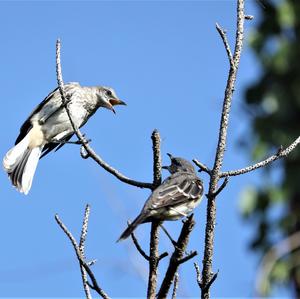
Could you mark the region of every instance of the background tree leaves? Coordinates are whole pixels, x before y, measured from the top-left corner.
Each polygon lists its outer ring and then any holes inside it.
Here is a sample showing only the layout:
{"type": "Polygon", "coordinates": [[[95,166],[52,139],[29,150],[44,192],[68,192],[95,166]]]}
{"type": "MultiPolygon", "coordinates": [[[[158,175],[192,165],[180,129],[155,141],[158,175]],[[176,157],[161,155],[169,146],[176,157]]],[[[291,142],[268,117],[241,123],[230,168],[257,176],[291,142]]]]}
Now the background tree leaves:
{"type": "MultiPolygon", "coordinates": [[[[245,92],[245,101],[248,109],[254,115],[252,130],[252,159],[257,160],[277,150],[282,145],[288,144],[299,135],[300,125],[300,1],[290,0],[282,1],[264,1],[264,4],[259,6],[261,11],[261,18],[260,22],[250,38],[250,44],[261,65],[261,74],[257,79],[245,92]]],[[[254,226],[254,234],[249,246],[253,249],[260,252],[262,256],[266,255],[271,247],[300,230],[300,154],[297,150],[271,169],[267,168],[263,170],[263,179],[258,189],[252,187],[244,192],[240,206],[245,219],[254,226]]],[[[276,262],[268,278],[264,276],[258,290],[263,295],[269,294],[274,286],[281,285],[288,287],[293,286],[296,296],[300,297],[300,239],[299,246],[284,256],[275,255],[276,262]]]]}

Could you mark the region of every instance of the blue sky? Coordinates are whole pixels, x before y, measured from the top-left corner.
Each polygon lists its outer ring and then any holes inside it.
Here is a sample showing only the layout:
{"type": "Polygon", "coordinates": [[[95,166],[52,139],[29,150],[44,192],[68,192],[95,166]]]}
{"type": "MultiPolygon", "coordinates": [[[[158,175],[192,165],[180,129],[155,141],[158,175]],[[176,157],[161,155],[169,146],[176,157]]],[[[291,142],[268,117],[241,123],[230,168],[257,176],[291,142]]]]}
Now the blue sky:
{"type": "MultiPolygon", "coordinates": [[[[228,70],[228,63],[223,45],[215,29],[215,21],[228,30],[229,42],[233,45],[235,25],[235,1],[9,1],[0,1],[0,20],[2,45],[0,49],[2,114],[0,121],[1,157],[13,145],[20,126],[35,106],[56,86],[55,65],[55,41],[61,37],[63,74],[65,82],[77,81],[84,85],[111,85],[128,106],[117,107],[116,116],[107,110],[100,110],[82,130],[92,141],[91,145],[102,158],[128,176],[143,181],[152,181],[151,132],[157,127],[162,137],[163,163],[168,164],[167,152],[190,159],[197,158],[211,167],[214,157],[221,107],[228,70]]],[[[128,240],[117,244],[116,240],[126,226],[126,220],[135,218],[149,194],[149,190],[141,190],[121,183],[90,160],[81,159],[78,146],[68,144],[55,154],[51,154],[40,161],[29,195],[24,196],[12,188],[4,172],[0,172],[1,237],[0,296],[49,297],[83,296],[79,268],[71,245],[53,220],[56,212],[78,238],[85,204],[91,204],[90,226],[86,249],[88,259],[99,259],[93,269],[101,285],[112,297],[144,297],[146,290],[147,265],[128,240]]],[[[258,258],[247,249],[247,242],[253,232],[241,219],[238,209],[238,202],[241,191],[248,185],[258,183],[261,173],[257,172],[232,179],[218,200],[214,263],[214,270],[220,272],[212,290],[212,295],[220,297],[242,297],[254,295],[254,281],[258,258]]],[[[258,75],[259,67],[245,41],[233,104],[228,143],[223,170],[238,168],[249,164],[246,153],[236,143],[247,132],[251,121],[242,108],[243,89],[258,75]]],[[[197,224],[188,247],[199,252],[195,260],[201,265],[204,238],[206,198],[195,212],[197,224]]],[[[199,292],[192,263],[188,262],[180,270],[179,296],[198,296],[199,292]]],[[[145,251],[149,242],[149,225],[144,224],[137,229],[137,235],[145,251]]],[[[256,20],[246,23],[246,38],[259,18],[254,1],[247,1],[247,13],[256,15],[256,20]]],[[[180,222],[165,224],[175,237],[179,233],[180,222]]],[[[167,239],[162,235],[161,250],[173,250],[167,239]]],[[[207,191],[208,177],[201,174],[207,191]]],[[[166,264],[165,260],[159,273],[162,278],[166,264]]]]}

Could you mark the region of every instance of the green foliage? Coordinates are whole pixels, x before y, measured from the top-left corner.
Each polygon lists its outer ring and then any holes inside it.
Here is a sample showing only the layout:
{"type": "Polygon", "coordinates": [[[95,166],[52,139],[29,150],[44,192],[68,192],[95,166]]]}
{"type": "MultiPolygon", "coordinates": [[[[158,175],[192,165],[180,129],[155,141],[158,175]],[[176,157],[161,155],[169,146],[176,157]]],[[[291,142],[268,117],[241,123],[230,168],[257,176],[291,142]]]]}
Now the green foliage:
{"type": "MultiPolygon", "coordinates": [[[[275,152],[282,145],[289,145],[300,133],[300,1],[294,0],[284,0],[282,1],[264,1],[264,6],[259,6],[261,10],[261,20],[256,29],[250,36],[250,44],[261,64],[261,74],[255,83],[246,90],[245,100],[251,111],[256,115],[253,121],[252,132],[254,139],[252,158],[257,160],[275,152]]],[[[271,181],[274,165],[265,171],[264,179],[259,190],[255,190],[251,186],[243,192],[240,206],[245,219],[255,226],[255,234],[251,242],[251,248],[260,252],[262,256],[281,238],[285,238],[295,232],[300,230],[300,153],[297,148],[291,155],[280,164],[282,175],[280,183],[276,179],[276,184],[271,181]],[[273,219],[272,212],[276,206],[281,206],[281,214],[273,219]]],[[[289,257],[276,263],[266,284],[266,290],[271,291],[274,286],[278,284],[293,285],[297,296],[300,297],[300,281],[295,274],[299,272],[300,259],[295,262],[294,258],[300,256],[293,254],[293,268],[289,264],[289,257]]]]}

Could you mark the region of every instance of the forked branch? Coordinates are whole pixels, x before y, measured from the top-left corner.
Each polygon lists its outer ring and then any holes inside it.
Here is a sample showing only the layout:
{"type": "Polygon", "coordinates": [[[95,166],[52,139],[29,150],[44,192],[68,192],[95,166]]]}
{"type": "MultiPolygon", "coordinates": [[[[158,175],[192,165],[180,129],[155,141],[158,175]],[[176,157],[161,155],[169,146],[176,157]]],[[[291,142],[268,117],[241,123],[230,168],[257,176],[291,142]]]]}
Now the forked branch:
{"type": "Polygon", "coordinates": [[[178,239],[177,244],[171,257],[169,263],[166,273],[163,280],[159,291],[156,298],[167,298],[168,293],[172,284],[173,283],[178,269],[181,264],[189,260],[198,253],[194,252],[187,257],[189,258],[185,258],[184,255],[189,241],[189,237],[193,229],[195,222],[193,218],[193,213],[185,220],[184,224],[178,239]]]}
{"type": "Polygon", "coordinates": [[[86,155],[80,154],[85,158],[90,157],[99,165],[107,171],[123,182],[137,187],[144,188],[153,189],[153,184],[150,183],[140,182],[129,178],[120,173],[119,171],[112,167],[101,158],[91,147],[84,136],[81,132],[76,126],[73,120],[70,112],[68,108],[68,103],[66,95],[64,89],[64,85],[62,76],[61,63],[60,55],[61,43],[58,38],[56,45],[56,65],[57,81],[62,100],[62,104],[65,108],[72,126],[75,134],[82,145],[86,152],[86,155]]]}
{"type": "Polygon", "coordinates": [[[286,156],[296,148],[300,142],[300,136],[289,146],[285,149],[280,148],[277,153],[262,161],[253,165],[237,170],[221,172],[226,146],[227,134],[231,104],[233,95],[237,72],[239,65],[243,42],[244,30],[244,20],[252,20],[253,16],[245,15],[244,10],[244,0],[237,0],[237,24],[235,44],[234,54],[232,55],[230,47],[227,38],[225,30],[216,23],[216,28],[222,39],[228,58],[230,66],[223,104],[223,108],[221,117],[219,135],[214,165],[211,170],[205,165],[197,160],[193,160],[196,165],[203,171],[207,172],[210,176],[209,191],[207,195],[208,199],[207,210],[207,217],[205,237],[205,241],[202,276],[197,263],[195,266],[197,273],[197,281],[201,289],[201,294],[202,298],[209,299],[209,289],[217,277],[217,273],[213,274],[212,267],[212,261],[214,245],[214,231],[216,219],[216,208],[215,201],[220,192],[226,187],[230,176],[235,176],[246,173],[267,165],[276,160],[286,156]],[[218,189],[218,181],[224,177],[226,178],[218,189]]]}
{"type": "Polygon", "coordinates": [[[232,100],[238,67],[239,65],[243,42],[245,13],[244,15],[244,0],[237,0],[237,26],[234,53],[232,57],[225,33],[221,27],[217,25],[217,29],[222,38],[230,64],[229,73],[226,86],[221,117],[218,141],[216,151],[214,165],[210,173],[209,192],[208,191],[207,214],[205,236],[205,241],[203,262],[202,279],[201,297],[207,299],[209,298],[209,291],[213,277],[212,264],[214,245],[214,240],[216,217],[216,197],[218,190],[218,182],[220,178],[220,173],[223,162],[226,147],[228,124],[229,126],[229,118],[232,100]]]}
{"type": "Polygon", "coordinates": [[[256,170],[256,169],[264,167],[273,162],[279,159],[287,156],[299,145],[300,141],[300,136],[294,141],[285,149],[280,148],[277,152],[277,153],[269,157],[262,161],[247,167],[241,169],[228,171],[220,173],[220,177],[222,177],[237,176],[243,174],[256,170]]]}
{"type": "Polygon", "coordinates": [[[88,220],[90,209],[88,205],[87,205],[85,210],[85,214],[81,232],[80,243],[78,244],[76,240],[70,231],[62,221],[56,213],[55,219],[58,224],[63,231],[69,239],[74,249],[80,266],[86,298],[89,299],[91,298],[91,296],[89,288],[91,288],[97,292],[101,297],[105,299],[109,299],[109,297],[103,290],[99,285],[90,267],[94,262],[88,263],[85,260],[84,244],[87,233],[88,224],[88,220]],[[86,274],[90,277],[91,283],[88,282],[86,274]]]}

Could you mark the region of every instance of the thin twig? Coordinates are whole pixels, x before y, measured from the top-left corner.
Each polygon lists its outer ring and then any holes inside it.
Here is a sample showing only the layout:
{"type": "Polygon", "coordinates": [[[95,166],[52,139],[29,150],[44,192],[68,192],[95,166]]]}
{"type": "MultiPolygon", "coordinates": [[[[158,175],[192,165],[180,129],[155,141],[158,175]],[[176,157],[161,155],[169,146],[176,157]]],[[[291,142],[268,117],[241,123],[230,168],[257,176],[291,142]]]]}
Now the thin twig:
{"type": "MultiPolygon", "coordinates": [[[[79,249],[81,253],[83,259],[85,259],[85,242],[87,234],[89,217],[90,212],[90,208],[88,204],[87,204],[85,209],[84,218],[82,226],[80,240],[79,245],[79,249]]],[[[91,299],[92,298],[91,296],[90,289],[88,283],[87,274],[83,266],[81,264],[80,266],[81,273],[83,284],[83,285],[86,296],[87,299],[91,299]]]]}
{"type": "Polygon", "coordinates": [[[153,188],[154,188],[158,187],[161,183],[162,175],[161,176],[162,165],[161,160],[160,141],[161,141],[160,137],[159,132],[155,129],[152,134],[151,139],[152,139],[153,157],[153,188]]]}
{"type": "Polygon", "coordinates": [[[112,167],[107,163],[91,148],[89,144],[83,144],[82,146],[84,147],[89,156],[90,157],[99,165],[118,179],[124,183],[137,187],[142,188],[153,189],[153,185],[152,183],[140,182],[129,178],[120,173],[120,172],[112,167]]]}
{"type": "Polygon", "coordinates": [[[97,261],[97,259],[94,259],[86,263],[89,267],[90,266],[94,265],[97,261]]]}
{"type": "Polygon", "coordinates": [[[197,283],[200,289],[202,289],[202,280],[201,271],[199,266],[195,261],[194,263],[194,267],[196,271],[196,275],[197,283]]]}
{"type": "Polygon", "coordinates": [[[252,15],[245,15],[245,20],[253,20],[254,18],[254,16],[252,15]]]}
{"type": "Polygon", "coordinates": [[[228,41],[226,33],[226,31],[222,28],[220,26],[217,22],[216,24],[216,28],[222,39],[224,44],[225,50],[226,50],[230,65],[232,68],[234,65],[234,63],[230,47],[228,41]]]}
{"type": "Polygon", "coordinates": [[[177,246],[176,242],[172,237],[165,227],[164,226],[162,223],[161,225],[160,225],[162,229],[168,238],[171,242],[173,246],[177,246]]]}
{"type": "Polygon", "coordinates": [[[207,167],[207,166],[196,159],[191,160],[196,164],[194,165],[196,165],[201,169],[198,171],[203,171],[209,174],[210,176],[212,171],[212,170],[207,167]]]}
{"type": "Polygon", "coordinates": [[[83,284],[84,291],[87,299],[91,299],[92,298],[90,293],[89,286],[85,269],[83,265],[84,259],[84,245],[80,248],[76,240],[72,234],[63,223],[60,219],[58,215],[56,213],[55,218],[56,222],[58,223],[61,228],[65,233],[70,240],[73,246],[77,256],[77,258],[79,262],[80,268],[83,284]]]}
{"type": "Polygon", "coordinates": [[[89,286],[99,294],[102,298],[106,299],[110,299],[110,298],[103,290],[98,284],[98,283],[92,271],[88,265],[83,261],[81,261],[83,266],[90,278],[92,282],[92,284],[89,283],[89,286]]]}
{"type": "Polygon", "coordinates": [[[179,275],[177,271],[175,274],[175,275],[173,287],[173,290],[171,299],[176,299],[177,292],[179,281],[179,275]]]}
{"type": "Polygon", "coordinates": [[[262,161],[250,166],[241,169],[223,172],[220,175],[220,177],[233,176],[235,176],[247,173],[262,167],[264,167],[273,162],[288,155],[299,145],[300,141],[300,135],[296,140],[291,143],[286,149],[280,149],[277,153],[262,161]]]}
{"type": "Polygon", "coordinates": [[[182,264],[193,258],[198,255],[198,252],[196,251],[192,251],[192,252],[184,257],[177,262],[180,264],[182,264]]]}
{"type": "MultiPolygon", "coordinates": [[[[83,134],[82,134],[73,121],[70,111],[67,104],[67,98],[64,89],[64,85],[62,76],[61,65],[60,54],[61,44],[58,38],[56,45],[56,63],[57,81],[62,100],[62,103],[65,108],[69,118],[71,124],[75,134],[85,150],[88,156],[92,158],[95,162],[107,171],[123,182],[137,187],[144,188],[153,189],[153,184],[136,181],[129,178],[120,173],[120,172],[112,167],[107,163],[91,148],[83,134]]],[[[80,154],[85,158],[87,156],[80,154]]]]}
{"type": "MultiPolygon", "coordinates": [[[[94,275],[89,266],[85,261],[78,244],[76,240],[72,234],[61,220],[57,214],[56,213],[55,218],[55,219],[58,224],[63,231],[67,236],[71,242],[75,251],[77,258],[79,262],[80,266],[82,266],[89,276],[92,282],[92,285],[88,282],[86,282],[86,284],[97,292],[101,297],[105,299],[109,299],[109,297],[98,284],[98,283],[94,275]]],[[[86,298],[90,298],[92,297],[88,297],[86,298]]]]}
{"type": "Polygon", "coordinates": [[[161,254],[160,255],[158,259],[159,261],[168,256],[168,252],[164,252],[161,254]]]}
{"type": "Polygon", "coordinates": [[[84,218],[83,221],[81,233],[79,245],[79,248],[84,258],[85,258],[84,254],[84,250],[85,242],[87,234],[88,228],[88,224],[90,212],[90,206],[87,204],[85,208],[84,218]]]}
{"type": "Polygon", "coordinates": [[[136,238],[134,233],[131,233],[131,237],[134,244],[139,253],[148,261],[150,260],[150,258],[141,247],[139,243],[138,242],[137,238],[136,238]]]}
{"type": "MultiPolygon", "coordinates": [[[[237,25],[235,45],[233,58],[233,63],[230,63],[230,68],[226,86],[220,123],[219,135],[216,152],[214,165],[211,173],[209,187],[207,209],[207,215],[205,235],[205,240],[202,275],[202,285],[207,286],[212,278],[212,261],[214,245],[214,232],[216,220],[216,198],[214,195],[217,191],[217,186],[218,184],[220,171],[222,166],[226,147],[227,133],[229,122],[229,117],[234,87],[242,49],[244,29],[244,0],[237,0],[237,25]]],[[[209,298],[209,288],[202,288],[201,297],[207,299],[209,298]]],[[[231,62],[230,54],[228,57],[231,62]]]]}
{"type": "Polygon", "coordinates": [[[169,265],[163,280],[159,291],[157,295],[157,298],[166,298],[170,289],[171,285],[174,280],[175,275],[180,265],[184,255],[189,239],[190,234],[195,224],[195,222],[193,218],[193,213],[192,215],[188,216],[186,221],[184,223],[181,232],[177,241],[178,246],[176,246],[172,255],[170,259],[169,265]]]}
{"type": "Polygon", "coordinates": [[[214,197],[217,197],[227,185],[229,181],[229,177],[227,176],[226,176],[222,184],[221,185],[214,194],[214,197]]]}

